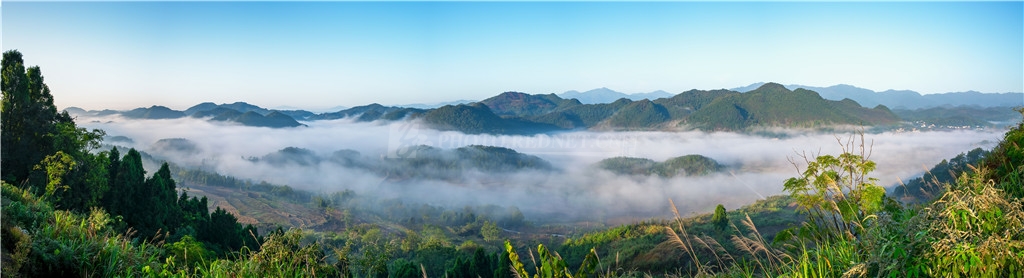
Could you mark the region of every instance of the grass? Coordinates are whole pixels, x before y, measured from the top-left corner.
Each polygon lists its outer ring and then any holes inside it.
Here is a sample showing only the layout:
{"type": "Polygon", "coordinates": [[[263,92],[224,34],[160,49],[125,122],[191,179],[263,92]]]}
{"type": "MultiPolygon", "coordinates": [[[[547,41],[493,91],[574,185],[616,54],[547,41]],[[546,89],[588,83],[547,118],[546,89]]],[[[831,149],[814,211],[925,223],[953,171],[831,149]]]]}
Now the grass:
{"type": "Polygon", "coordinates": [[[731,225],[734,232],[729,243],[741,252],[729,252],[714,238],[703,235],[693,235],[686,231],[692,229],[683,226],[686,221],[677,215],[674,227],[666,226],[669,242],[684,252],[691,266],[685,275],[693,276],[766,277],[1021,277],[1024,262],[1024,202],[1012,197],[997,187],[994,181],[987,178],[987,169],[976,169],[971,173],[964,173],[935,201],[927,206],[892,208],[888,211],[870,215],[864,221],[865,233],[858,237],[822,237],[794,235],[775,244],[769,244],[762,236],[749,216],[740,221],[741,226],[731,225]]]}

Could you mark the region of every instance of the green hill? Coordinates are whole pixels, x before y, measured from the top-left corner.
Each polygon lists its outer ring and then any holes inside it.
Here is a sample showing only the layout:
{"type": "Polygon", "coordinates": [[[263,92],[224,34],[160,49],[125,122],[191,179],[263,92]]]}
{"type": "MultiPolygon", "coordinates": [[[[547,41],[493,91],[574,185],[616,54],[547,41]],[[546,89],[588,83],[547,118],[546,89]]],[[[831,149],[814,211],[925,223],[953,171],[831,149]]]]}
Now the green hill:
{"type": "Polygon", "coordinates": [[[663,177],[688,176],[702,176],[717,172],[723,169],[724,167],[711,158],[699,155],[687,155],[669,159],[663,162],[656,162],[652,160],[644,158],[626,157],[617,157],[605,159],[597,163],[597,167],[622,175],[648,176],[653,175],[657,175],[663,177]]]}
{"type": "Polygon", "coordinates": [[[873,109],[862,108],[853,101],[840,102],[825,100],[813,91],[801,89],[791,91],[777,83],[768,83],[752,91],[740,94],[728,94],[716,99],[687,117],[686,122],[692,126],[705,130],[743,130],[750,127],[759,126],[802,127],[822,127],[832,125],[862,125],[883,124],[895,122],[898,118],[884,107],[873,109]]]}
{"type": "Polygon", "coordinates": [[[426,111],[422,109],[412,108],[400,108],[402,109],[394,110],[390,111],[382,115],[379,119],[386,120],[390,121],[401,120],[407,117],[416,117],[421,115],[426,111]]]}
{"type": "MultiPolygon", "coordinates": [[[[228,111],[235,111],[239,115],[250,111],[258,113],[261,115],[266,116],[274,112],[278,112],[298,120],[304,120],[316,114],[303,110],[271,110],[243,102],[237,102],[229,104],[217,104],[210,102],[205,102],[193,106],[183,111],[186,115],[198,118],[213,116],[215,117],[228,111]]],[[[225,115],[221,120],[238,116],[236,115],[225,115]]]]}
{"type": "Polygon", "coordinates": [[[878,105],[871,109],[867,109],[855,101],[850,99],[845,99],[838,101],[829,101],[835,109],[859,119],[863,123],[867,123],[875,125],[883,125],[898,123],[901,119],[887,107],[883,105],[878,105]]]}
{"type": "Polygon", "coordinates": [[[574,106],[581,105],[580,101],[573,99],[563,99],[554,94],[542,95],[534,95],[517,92],[506,92],[479,102],[490,108],[494,114],[501,116],[511,116],[522,117],[539,115],[561,110],[574,106]]]}
{"type": "Polygon", "coordinates": [[[242,124],[248,126],[277,128],[288,127],[293,127],[304,126],[292,118],[286,115],[276,111],[271,112],[265,116],[262,115],[254,111],[248,111],[232,119],[234,121],[242,124]]]}
{"type": "Polygon", "coordinates": [[[666,108],[647,99],[643,99],[638,101],[630,103],[624,106],[607,119],[607,122],[610,127],[618,129],[649,129],[656,128],[661,124],[670,119],[670,115],[666,108]]]}
{"type": "Polygon", "coordinates": [[[486,133],[491,134],[529,134],[557,130],[558,126],[527,121],[516,118],[503,118],[495,114],[485,105],[480,102],[467,105],[448,105],[423,113],[423,120],[433,128],[441,130],[457,130],[465,133],[476,134],[486,133]]]}
{"type": "Polygon", "coordinates": [[[676,95],[670,98],[661,98],[653,101],[655,103],[664,106],[670,114],[671,118],[676,119],[680,119],[702,108],[716,99],[728,95],[741,94],[738,92],[727,90],[715,90],[709,91],[695,90],[691,90],[676,95]]]}
{"type": "Polygon", "coordinates": [[[354,107],[336,112],[317,114],[318,115],[309,116],[308,119],[313,120],[328,120],[339,119],[348,117],[359,116],[358,121],[371,121],[376,120],[391,112],[398,111],[404,109],[399,107],[385,106],[375,103],[367,105],[354,107]]]}
{"type": "Polygon", "coordinates": [[[423,145],[419,146],[413,146],[403,151],[407,156],[400,158],[384,160],[378,164],[354,161],[345,163],[352,163],[366,165],[372,171],[377,171],[381,176],[385,176],[394,181],[409,179],[426,179],[445,180],[455,182],[463,182],[466,177],[467,171],[474,170],[490,174],[506,173],[524,170],[542,170],[546,171],[555,169],[550,163],[538,157],[520,153],[508,148],[488,146],[473,145],[450,150],[446,150],[423,145]]]}
{"type": "Polygon", "coordinates": [[[566,129],[587,128],[592,127],[610,117],[624,107],[633,101],[623,98],[614,102],[605,104],[592,104],[573,106],[564,110],[526,118],[534,122],[551,124],[566,129]]]}
{"type": "Polygon", "coordinates": [[[210,102],[205,102],[193,106],[185,110],[184,113],[187,115],[193,116],[197,113],[205,111],[213,110],[219,108],[220,108],[220,106],[214,103],[210,102]]]}
{"type": "Polygon", "coordinates": [[[123,117],[138,119],[172,119],[184,117],[185,113],[178,111],[162,106],[157,106],[155,105],[148,108],[139,108],[128,111],[121,113],[123,117]]]}
{"type": "Polygon", "coordinates": [[[198,111],[192,114],[191,113],[191,117],[198,118],[212,117],[211,120],[220,121],[226,121],[234,118],[243,114],[239,111],[228,108],[220,107],[216,107],[209,110],[198,111]]]}

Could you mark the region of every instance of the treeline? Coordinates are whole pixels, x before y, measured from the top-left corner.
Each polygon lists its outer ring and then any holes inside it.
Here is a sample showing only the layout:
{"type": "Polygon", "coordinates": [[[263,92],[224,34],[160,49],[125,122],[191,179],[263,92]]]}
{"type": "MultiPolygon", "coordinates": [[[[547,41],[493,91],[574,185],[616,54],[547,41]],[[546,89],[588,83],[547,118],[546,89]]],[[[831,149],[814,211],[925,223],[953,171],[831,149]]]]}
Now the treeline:
{"type": "Polygon", "coordinates": [[[17,273],[28,276],[61,276],[87,274],[86,270],[62,262],[84,250],[67,250],[68,246],[51,244],[62,239],[41,237],[71,213],[105,220],[101,223],[89,222],[90,227],[107,227],[138,242],[159,243],[171,246],[178,242],[189,242],[222,257],[243,247],[258,249],[260,240],[254,227],[242,227],[233,215],[219,208],[211,213],[205,197],[200,199],[183,194],[179,195],[166,162],[150,177],[146,178],[140,153],[131,148],[123,157],[116,148],[106,152],[95,152],[105,134],[100,130],[78,128],[67,112],[58,113],[53,103],[53,97],[43,80],[39,67],[25,68],[21,53],[13,50],[3,53],[2,71],[3,81],[2,116],[2,178],[6,191],[15,191],[4,197],[3,228],[5,275],[17,273]],[[6,267],[8,254],[16,254],[17,265],[30,265],[34,267],[10,269],[6,267]],[[30,211],[20,210],[31,200],[38,195],[38,206],[53,208],[30,211]],[[53,223],[39,219],[58,221],[53,223]]]}
{"type": "Polygon", "coordinates": [[[944,185],[952,183],[962,174],[980,166],[989,151],[980,148],[976,148],[966,153],[962,153],[948,160],[944,159],[939,163],[934,166],[920,177],[912,179],[904,184],[902,184],[893,189],[893,196],[901,201],[905,203],[918,203],[930,201],[945,191],[944,185]]]}

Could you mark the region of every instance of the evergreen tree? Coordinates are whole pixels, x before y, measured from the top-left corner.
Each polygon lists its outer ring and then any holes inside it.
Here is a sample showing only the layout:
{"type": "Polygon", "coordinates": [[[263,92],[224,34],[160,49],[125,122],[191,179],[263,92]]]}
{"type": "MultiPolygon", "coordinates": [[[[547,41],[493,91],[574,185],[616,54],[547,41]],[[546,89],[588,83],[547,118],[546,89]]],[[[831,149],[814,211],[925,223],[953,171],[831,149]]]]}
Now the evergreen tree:
{"type": "Polygon", "coordinates": [[[130,149],[120,162],[114,181],[110,187],[111,197],[109,210],[112,215],[121,215],[125,223],[139,231],[141,236],[152,236],[152,234],[141,233],[141,227],[136,225],[151,216],[143,214],[139,206],[148,201],[145,190],[145,172],[143,168],[140,153],[134,149],[130,149]]]}
{"type": "Polygon", "coordinates": [[[21,53],[16,50],[10,50],[3,53],[2,68],[2,104],[0,104],[0,124],[2,131],[0,138],[0,171],[3,180],[16,185],[26,184],[33,186],[41,185],[45,177],[41,172],[29,180],[34,167],[45,157],[56,152],[53,145],[53,135],[56,129],[54,124],[58,122],[72,122],[68,114],[58,114],[48,87],[44,82],[39,67],[30,67],[26,70],[21,53]]]}
{"type": "Polygon", "coordinates": [[[474,252],[472,259],[469,264],[470,273],[470,277],[486,277],[493,274],[490,268],[490,264],[489,257],[486,253],[483,248],[477,248],[474,252]]]}
{"type": "Polygon", "coordinates": [[[729,221],[727,217],[726,210],[722,204],[718,204],[712,217],[711,221],[714,226],[721,231],[724,231],[728,226],[729,221]]]}
{"type": "Polygon", "coordinates": [[[107,170],[107,186],[108,190],[104,193],[102,202],[104,207],[112,214],[118,214],[113,209],[115,206],[115,202],[118,192],[114,189],[121,189],[116,184],[118,181],[118,174],[120,169],[121,159],[120,152],[115,146],[107,154],[108,165],[106,166],[107,170]]]}
{"type": "Polygon", "coordinates": [[[218,206],[215,211],[210,214],[210,220],[202,239],[216,246],[216,250],[220,253],[225,253],[231,250],[237,250],[241,248],[243,243],[242,238],[239,236],[242,229],[241,225],[237,223],[236,217],[218,206]]]}
{"type": "Polygon", "coordinates": [[[498,257],[497,264],[493,272],[493,278],[512,278],[512,270],[510,269],[511,261],[509,255],[507,251],[502,251],[498,257]]]}
{"type": "Polygon", "coordinates": [[[136,218],[135,226],[143,236],[147,236],[158,231],[169,232],[169,229],[178,227],[180,224],[181,210],[177,203],[177,194],[174,180],[171,178],[167,163],[164,163],[158,171],[150,178],[145,182],[144,187],[137,191],[136,194],[141,200],[147,200],[149,201],[137,204],[135,211],[140,217],[136,218]]]}

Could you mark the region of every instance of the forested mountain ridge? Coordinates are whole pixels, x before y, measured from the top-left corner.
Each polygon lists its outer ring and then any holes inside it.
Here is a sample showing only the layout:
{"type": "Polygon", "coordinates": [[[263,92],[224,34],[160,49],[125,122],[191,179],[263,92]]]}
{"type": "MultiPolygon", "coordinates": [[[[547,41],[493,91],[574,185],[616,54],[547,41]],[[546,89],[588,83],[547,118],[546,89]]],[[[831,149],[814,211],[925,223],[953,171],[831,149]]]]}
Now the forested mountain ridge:
{"type": "Polygon", "coordinates": [[[178,111],[162,106],[152,106],[148,108],[138,108],[122,112],[109,110],[97,111],[86,111],[80,108],[72,107],[64,110],[75,116],[104,116],[114,114],[119,114],[126,118],[135,119],[174,119],[187,117],[202,118],[208,118],[212,121],[221,121],[232,122],[246,126],[280,128],[304,126],[294,119],[297,117],[302,118],[310,117],[314,114],[308,111],[296,110],[287,111],[269,110],[257,106],[242,102],[218,105],[209,102],[196,105],[184,111],[178,111]]]}
{"type": "Polygon", "coordinates": [[[506,92],[481,101],[467,104],[447,105],[430,109],[407,108],[383,105],[375,103],[337,111],[317,114],[302,110],[272,110],[241,102],[228,104],[200,103],[181,112],[161,106],[134,109],[129,111],[88,111],[73,107],[65,110],[74,115],[100,116],[114,114],[136,119],[171,119],[189,116],[217,121],[228,121],[250,126],[275,127],[298,127],[304,125],[295,120],[308,121],[331,120],[348,118],[359,122],[413,120],[423,120],[432,128],[470,133],[509,134],[529,134],[578,129],[617,130],[675,130],[698,129],[708,131],[748,131],[752,128],[767,127],[824,128],[839,125],[878,126],[892,126],[905,122],[930,124],[942,127],[977,127],[992,126],[996,123],[1016,120],[1017,116],[1008,108],[943,107],[919,110],[892,110],[884,105],[875,105],[871,108],[863,107],[858,101],[848,98],[830,101],[814,91],[798,88],[791,90],[777,83],[764,83],[755,89],[744,92],[725,90],[691,90],[666,98],[633,100],[622,98],[609,103],[585,104],[576,99],[564,99],[555,94],[535,95],[518,92],[506,92]]]}
{"type": "MultiPolygon", "coordinates": [[[[428,121],[435,125],[442,126],[469,121],[488,122],[498,126],[503,125],[492,114],[506,120],[514,120],[519,130],[532,124],[547,124],[563,129],[596,128],[612,130],[656,130],[674,128],[673,123],[683,123],[689,127],[707,130],[722,130],[739,131],[758,126],[807,127],[823,127],[831,125],[884,125],[897,123],[900,119],[884,106],[867,109],[850,100],[838,101],[827,101],[812,91],[804,90],[790,91],[778,84],[768,83],[751,92],[741,93],[726,90],[708,91],[691,90],[672,97],[652,101],[644,99],[637,101],[622,99],[606,104],[582,104],[577,101],[563,99],[555,95],[532,95],[514,92],[507,92],[481,102],[491,113],[481,111],[463,114],[460,118],[435,116],[428,121]]],[[[489,132],[478,128],[470,128],[470,133],[489,132]]],[[[536,126],[537,131],[548,127],[536,126]]],[[[493,127],[490,132],[501,131],[493,127]]]]}
{"type": "MultiPolygon", "coordinates": [[[[842,84],[825,87],[820,87],[792,84],[784,86],[791,90],[801,88],[818,92],[823,98],[831,100],[840,100],[848,98],[854,100],[867,107],[873,107],[879,105],[884,105],[892,109],[912,110],[948,106],[1008,107],[1015,107],[1024,105],[1024,93],[1018,92],[994,93],[981,93],[976,91],[923,94],[908,90],[888,90],[878,92],[850,85],[842,84]]],[[[762,86],[765,82],[759,82],[747,86],[731,89],[740,92],[747,92],[762,86]]]]}
{"type": "Polygon", "coordinates": [[[453,130],[471,134],[487,133],[492,134],[527,134],[542,133],[559,129],[552,125],[533,122],[515,117],[501,117],[493,113],[487,105],[480,103],[471,104],[447,105],[422,114],[423,121],[433,128],[441,130],[453,130]]]}
{"type": "Polygon", "coordinates": [[[542,95],[532,95],[519,92],[505,92],[497,96],[486,99],[479,102],[491,109],[494,114],[501,116],[510,116],[525,117],[546,114],[552,112],[564,110],[570,107],[581,105],[580,101],[573,99],[563,99],[554,94],[542,95]]]}
{"type": "Polygon", "coordinates": [[[872,109],[867,109],[850,100],[838,101],[823,100],[816,92],[802,89],[791,91],[777,83],[768,83],[755,90],[740,94],[730,94],[717,98],[685,119],[687,123],[701,129],[710,130],[741,130],[754,126],[815,127],[834,125],[871,125],[890,124],[899,121],[898,117],[882,105],[872,109]]]}

